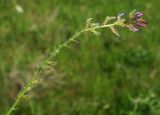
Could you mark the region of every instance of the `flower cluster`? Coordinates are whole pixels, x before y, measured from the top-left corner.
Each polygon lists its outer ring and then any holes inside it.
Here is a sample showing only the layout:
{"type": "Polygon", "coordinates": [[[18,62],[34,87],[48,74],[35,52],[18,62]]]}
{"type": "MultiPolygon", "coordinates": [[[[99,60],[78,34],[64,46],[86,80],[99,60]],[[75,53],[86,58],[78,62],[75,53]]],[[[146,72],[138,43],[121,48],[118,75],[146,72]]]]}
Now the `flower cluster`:
{"type": "Polygon", "coordinates": [[[135,10],[131,12],[130,12],[127,20],[125,21],[124,22],[126,27],[130,29],[128,30],[134,31],[132,32],[137,32],[137,31],[141,29],[139,28],[146,27],[148,23],[147,22],[146,20],[142,19],[142,18],[144,14],[145,13],[140,12],[136,12],[136,10],[135,10]]]}
{"type": "Polygon", "coordinates": [[[111,21],[116,20],[113,24],[109,25],[109,27],[112,32],[113,33],[117,36],[120,37],[120,34],[119,34],[117,29],[115,28],[118,26],[122,27],[127,28],[133,32],[137,32],[138,31],[144,27],[146,27],[148,24],[146,20],[142,19],[142,18],[144,14],[144,13],[136,11],[136,10],[131,11],[133,12],[127,13],[120,13],[116,16],[112,17],[107,17],[105,21],[106,22],[102,24],[101,27],[108,27],[108,21],[111,21]]]}

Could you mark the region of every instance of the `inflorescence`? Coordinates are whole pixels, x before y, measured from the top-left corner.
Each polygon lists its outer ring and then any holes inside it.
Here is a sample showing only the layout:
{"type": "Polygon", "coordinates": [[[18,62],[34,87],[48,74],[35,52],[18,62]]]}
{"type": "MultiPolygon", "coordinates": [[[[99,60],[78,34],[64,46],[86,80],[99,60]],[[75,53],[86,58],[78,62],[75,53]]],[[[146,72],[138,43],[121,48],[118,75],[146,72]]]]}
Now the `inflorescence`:
{"type": "Polygon", "coordinates": [[[92,22],[92,18],[88,19],[87,22],[86,27],[80,31],[76,33],[66,41],[62,43],[59,43],[58,46],[55,46],[53,51],[51,51],[49,57],[46,58],[42,63],[37,66],[31,79],[23,88],[18,94],[13,104],[6,115],[10,115],[15,109],[16,111],[17,106],[22,99],[23,98],[27,95],[27,91],[28,93],[35,85],[36,84],[40,83],[39,80],[39,76],[40,72],[44,72],[50,69],[54,70],[54,65],[55,67],[54,61],[54,57],[60,52],[62,48],[67,47],[72,42],[77,42],[77,38],[82,34],[84,33],[91,32],[95,34],[99,34],[98,30],[101,29],[106,28],[110,28],[110,29],[115,35],[120,36],[116,28],[117,26],[125,28],[127,28],[132,31],[135,32],[136,32],[142,28],[147,26],[148,22],[143,19],[142,18],[144,14],[142,12],[138,12],[135,10],[131,11],[133,12],[127,13],[121,13],[116,16],[110,17],[106,17],[105,21],[101,24],[92,22]]]}

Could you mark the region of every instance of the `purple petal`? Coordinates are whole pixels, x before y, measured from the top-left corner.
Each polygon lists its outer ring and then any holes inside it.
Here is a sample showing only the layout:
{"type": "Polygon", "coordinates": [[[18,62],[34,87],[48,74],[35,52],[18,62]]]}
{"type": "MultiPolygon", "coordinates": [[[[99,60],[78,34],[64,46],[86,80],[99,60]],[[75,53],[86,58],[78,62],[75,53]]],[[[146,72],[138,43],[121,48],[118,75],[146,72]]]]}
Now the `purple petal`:
{"type": "Polygon", "coordinates": [[[130,30],[134,32],[137,32],[139,29],[131,25],[127,25],[127,26],[129,29],[130,30]]]}
{"type": "Polygon", "coordinates": [[[145,27],[148,26],[144,23],[138,22],[134,25],[141,27],[145,27]]]}
{"type": "Polygon", "coordinates": [[[134,21],[135,20],[140,19],[144,14],[142,12],[139,12],[135,13],[134,21]]]}
{"type": "Polygon", "coordinates": [[[146,21],[142,19],[138,19],[137,22],[144,23],[144,24],[148,24],[147,21],[146,21]]]}

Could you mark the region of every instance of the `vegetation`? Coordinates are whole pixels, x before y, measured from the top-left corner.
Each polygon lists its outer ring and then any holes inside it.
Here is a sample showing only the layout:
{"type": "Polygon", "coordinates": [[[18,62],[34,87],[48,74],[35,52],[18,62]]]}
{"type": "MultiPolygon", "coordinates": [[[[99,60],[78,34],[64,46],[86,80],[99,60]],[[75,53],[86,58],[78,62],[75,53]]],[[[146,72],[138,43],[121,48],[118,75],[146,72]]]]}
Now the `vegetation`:
{"type": "Polygon", "coordinates": [[[72,48],[66,48],[54,58],[56,64],[55,71],[48,71],[39,75],[45,79],[26,96],[19,107],[14,113],[16,115],[43,115],[47,114],[51,115],[66,114],[73,115],[77,114],[84,115],[96,114],[103,115],[156,115],[160,114],[159,87],[159,70],[160,56],[158,51],[159,47],[159,30],[158,26],[160,15],[158,14],[159,2],[155,0],[146,2],[145,0],[137,1],[124,0],[120,1],[116,0],[94,0],[90,1],[82,0],[47,0],[17,1],[17,3],[9,1],[1,0],[0,7],[1,12],[0,17],[1,32],[0,37],[0,50],[1,54],[0,59],[0,85],[0,115],[6,113],[14,101],[17,94],[30,79],[35,69],[37,64],[41,63],[59,42],[64,42],[78,30],[84,27],[86,19],[93,17],[96,22],[102,22],[106,16],[113,15],[117,16],[117,12],[129,12],[133,9],[137,9],[144,12],[146,17],[144,18],[149,21],[149,26],[146,30],[140,31],[137,33],[132,33],[127,30],[120,31],[122,37],[118,38],[110,32],[104,29],[102,30],[100,35],[96,36],[92,34],[83,34],[78,44],[73,44],[72,48]]]}

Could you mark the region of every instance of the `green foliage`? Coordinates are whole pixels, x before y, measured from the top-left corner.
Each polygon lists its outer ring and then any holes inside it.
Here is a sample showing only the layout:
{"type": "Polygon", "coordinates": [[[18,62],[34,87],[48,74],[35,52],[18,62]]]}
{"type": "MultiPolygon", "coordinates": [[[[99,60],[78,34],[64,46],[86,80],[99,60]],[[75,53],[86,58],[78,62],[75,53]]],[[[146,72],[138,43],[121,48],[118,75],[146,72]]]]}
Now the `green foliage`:
{"type": "Polygon", "coordinates": [[[77,28],[81,28],[84,27],[84,22],[91,17],[101,21],[108,15],[116,15],[117,12],[127,12],[133,9],[143,10],[150,26],[145,30],[141,31],[138,33],[131,33],[127,30],[122,32],[121,38],[117,38],[109,32],[105,30],[103,30],[99,37],[89,34],[81,36],[82,40],[71,48],[64,49],[55,59],[58,63],[55,72],[48,72],[45,76],[45,80],[41,83],[42,85],[35,88],[29,93],[30,97],[23,101],[18,109],[15,113],[15,115],[52,115],[65,114],[73,115],[77,114],[84,115],[88,115],[93,114],[98,115],[129,115],[146,115],[159,114],[159,99],[160,95],[159,86],[160,63],[159,42],[159,22],[160,16],[158,12],[159,10],[159,1],[157,0],[148,1],[144,0],[139,1],[123,0],[122,1],[116,0],[67,0],[41,0],[23,1],[17,0],[17,3],[23,8],[24,12],[22,13],[18,12],[12,2],[8,0],[1,0],[0,3],[0,34],[0,50],[1,54],[0,59],[0,114],[3,115],[8,109],[13,102],[16,95],[20,88],[30,79],[36,64],[42,61],[53,48],[54,44],[65,41],[76,32],[77,28]],[[147,97],[152,98],[148,92],[146,92],[151,89],[156,96],[146,103],[134,104],[130,97],[136,99],[139,95],[141,100],[147,97]],[[135,111],[135,106],[139,107],[135,111]]]}

